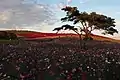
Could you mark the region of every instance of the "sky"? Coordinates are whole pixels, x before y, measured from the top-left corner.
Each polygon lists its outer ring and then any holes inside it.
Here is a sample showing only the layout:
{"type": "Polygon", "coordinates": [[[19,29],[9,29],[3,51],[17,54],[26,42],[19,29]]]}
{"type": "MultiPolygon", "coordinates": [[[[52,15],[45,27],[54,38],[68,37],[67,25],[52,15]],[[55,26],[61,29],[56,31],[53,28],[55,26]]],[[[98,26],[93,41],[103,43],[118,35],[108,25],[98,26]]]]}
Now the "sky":
{"type": "MultiPolygon", "coordinates": [[[[30,30],[44,32],[53,32],[52,30],[56,27],[58,27],[62,25],[63,23],[59,19],[65,16],[65,12],[61,11],[60,9],[65,6],[68,5],[78,7],[80,11],[93,12],[101,13],[105,15],[109,16],[115,19],[116,23],[116,27],[120,32],[120,0],[8,0],[0,0],[0,30],[5,29],[18,29],[30,30]]],[[[120,38],[120,34],[115,34],[114,38],[120,38]]],[[[96,31],[93,33],[100,34],[101,36],[100,32],[96,31]]],[[[111,35],[110,37],[112,37],[111,35]]]]}

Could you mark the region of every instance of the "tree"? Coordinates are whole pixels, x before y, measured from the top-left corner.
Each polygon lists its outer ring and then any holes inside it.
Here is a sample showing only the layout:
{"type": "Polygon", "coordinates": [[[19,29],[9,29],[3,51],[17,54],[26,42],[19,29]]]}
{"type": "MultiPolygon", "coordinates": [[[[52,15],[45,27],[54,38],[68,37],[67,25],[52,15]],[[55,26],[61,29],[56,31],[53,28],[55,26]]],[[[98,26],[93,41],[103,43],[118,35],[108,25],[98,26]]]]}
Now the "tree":
{"type": "Polygon", "coordinates": [[[107,16],[100,14],[95,13],[97,12],[92,12],[88,14],[87,12],[81,12],[76,8],[78,7],[72,7],[68,6],[64,8],[61,9],[66,12],[66,16],[63,18],[61,18],[62,23],[63,22],[70,21],[74,23],[72,24],[76,24],[79,23],[83,26],[79,26],[79,30],[81,30],[78,32],[82,32],[81,31],[85,33],[85,38],[89,38],[91,37],[90,35],[93,30],[103,30],[104,32],[104,34],[108,34],[113,35],[114,33],[118,33],[118,31],[113,27],[115,27],[115,23],[114,19],[110,18],[112,17],[107,17],[107,16]]]}
{"type": "Polygon", "coordinates": [[[0,31],[0,39],[7,40],[13,40],[17,39],[17,35],[15,33],[11,33],[6,31],[0,31]]]}
{"type": "Polygon", "coordinates": [[[58,31],[55,33],[57,33],[64,28],[61,27],[57,27],[56,29],[55,27],[53,31],[58,31]]]}
{"type": "Polygon", "coordinates": [[[82,48],[82,40],[80,39],[82,39],[81,35],[78,30],[79,29],[74,27],[76,26],[72,26],[67,24],[66,25],[62,25],[62,29],[65,30],[71,30],[78,34],[80,41],[80,48],[82,48]]]}
{"type": "Polygon", "coordinates": [[[79,35],[81,46],[82,44],[82,38],[81,36],[83,32],[85,34],[85,38],[84,39],[86,40],[90,40],[92,39],[91,36],[92,31],[97,30],[102,30],[104,31],[103,34],[108,34],[113,35],[114,33],[118,33],[117,29],[115,29],[115,21],[114,21],[115,19],[110,18],[112,17],[107,17],[107,16],[100,14],[95,13],[97,12],[86,13],[88,12],[81,12],[76,8],[78,7],[65,6],[67,7],[60,9],[66,12],[66,16],[62,18],[61,19],[62,22],[73,22],[74,25],[79,23],[82,25],[78,26],[77,27],[79,28],[75,28],[75,26],[71,26],[67,24],[60,27],[53,29],[58,31],[63,30],[69,30],[67,29],[72,30],[75,32],[79,35]]]}
{"type": "Polygon", "coordinates": [[[17,39],[17,35],[14,33],[8,33],[9,37],[10,40],[14,40],[17,39]]]}
{"type": "Polygon", "coordinates": [[[53,31],[57,30],[57,32],[58,34],[58,31],[63,30],[71,30],[78,34],[79,35],[80,43],[80,47],[82,46],[81,42],[82,44],[81,39],[81,35],[78,31],[78,28],[75,28],[75,26],[73,26],[66,24],[67,25],[62,25],[62,26],[54,29],[53,31]]]}
{"type": "Polygon", "coordinates": [[[0,31],[0,39],[8,39],[8,33],[5,31],[0,31]]]}
{"type": "MultiPolygon", "coordinates": [[[[64,28],[62,27],[57,27],[56,29],[55,27],[53,31],[57,31],[56,34],[61,30],[64,28]]],[[[60,39],[60,34],[59,37],[60,39]]]]}

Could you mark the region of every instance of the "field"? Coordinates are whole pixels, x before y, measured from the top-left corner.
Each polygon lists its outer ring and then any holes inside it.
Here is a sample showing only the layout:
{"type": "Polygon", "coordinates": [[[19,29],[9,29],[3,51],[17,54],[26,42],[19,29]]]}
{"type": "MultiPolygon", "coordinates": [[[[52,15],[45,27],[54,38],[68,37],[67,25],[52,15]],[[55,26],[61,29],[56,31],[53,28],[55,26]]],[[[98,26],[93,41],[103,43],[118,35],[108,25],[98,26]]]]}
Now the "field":
{"type": "Polygon", "coordinates": [[[59,35],[55,34],[43,33],[39,33],[29,32],[29,35],[28,32],[20,33],[21,32],[17,33],[21,37],[23,38],[17,41],[6,41],[0,42],[0,80],[120,80],[120,46],[119,41],[113,39],[107,38],[101,36],[97,36],[93,35],[94,39],[93,41],[86,41],[88,42],[83,41],[81,41],[87,43],[83,45],[84,49],[80,49],[79,40],[76,35],[70,35],[72,34],[67,35],[63,34],[59,35]],[[33,36],[31,38],[31,35],[35,35],[33,36]],[[44,35],[46,34],[46,38],[44,35]],[[61,36],[61,38],[57,37],[61,36]],[[33,37],[36,36],[37,34],[37,37],[33,37]]]}

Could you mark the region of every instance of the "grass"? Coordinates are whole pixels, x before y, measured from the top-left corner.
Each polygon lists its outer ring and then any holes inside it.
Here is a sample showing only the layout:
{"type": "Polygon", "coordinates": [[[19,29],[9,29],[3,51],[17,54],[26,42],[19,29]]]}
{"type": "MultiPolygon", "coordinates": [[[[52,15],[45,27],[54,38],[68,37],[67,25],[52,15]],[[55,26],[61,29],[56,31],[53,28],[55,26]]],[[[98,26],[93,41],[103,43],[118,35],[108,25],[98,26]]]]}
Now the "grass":
{"type": "Polygon", "coordinates": [[[0,40],[0,44],[4,44],[2,43],[7,44],[15,44],[19,42],[19,40],[0,40]]]}

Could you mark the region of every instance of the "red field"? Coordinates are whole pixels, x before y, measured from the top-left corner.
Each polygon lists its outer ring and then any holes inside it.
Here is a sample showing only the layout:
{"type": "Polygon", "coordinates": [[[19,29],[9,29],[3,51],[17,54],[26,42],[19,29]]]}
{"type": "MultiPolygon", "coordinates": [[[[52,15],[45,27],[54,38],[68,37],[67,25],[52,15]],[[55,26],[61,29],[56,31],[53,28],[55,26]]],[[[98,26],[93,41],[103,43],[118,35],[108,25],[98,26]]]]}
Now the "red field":
{"type": "MultiPolygon", "coordinates": [[[[52,33],[44,33],[40,32],[26,31],[18,31],[16,32],[17,36],[22,37],[29,39],[36,39],[49,38],[63,37],[79,37],[75,34],[71,33],[58,33],[60,34],[52,33]]],[[[92,36],[94,39],[95,40],[106,41],[119,42],[120,42],[120,40],[116,40],[108,37],[105,37],[97,35],[92,34],[92,36]]]]}
{"type": "Polygon", "coordinates": [[[29,33],[25,33],[21,34],[21,32],[19,35],[19,33],[16,35],[21,36],[28,38],[40,38],[47,37],[45,38],[49,37],[53,37],[64,36],[74,35],[75,36],[77,34],[62,34],[50,33],[39,33],[31,32],[27,32],[29,33]]]}

